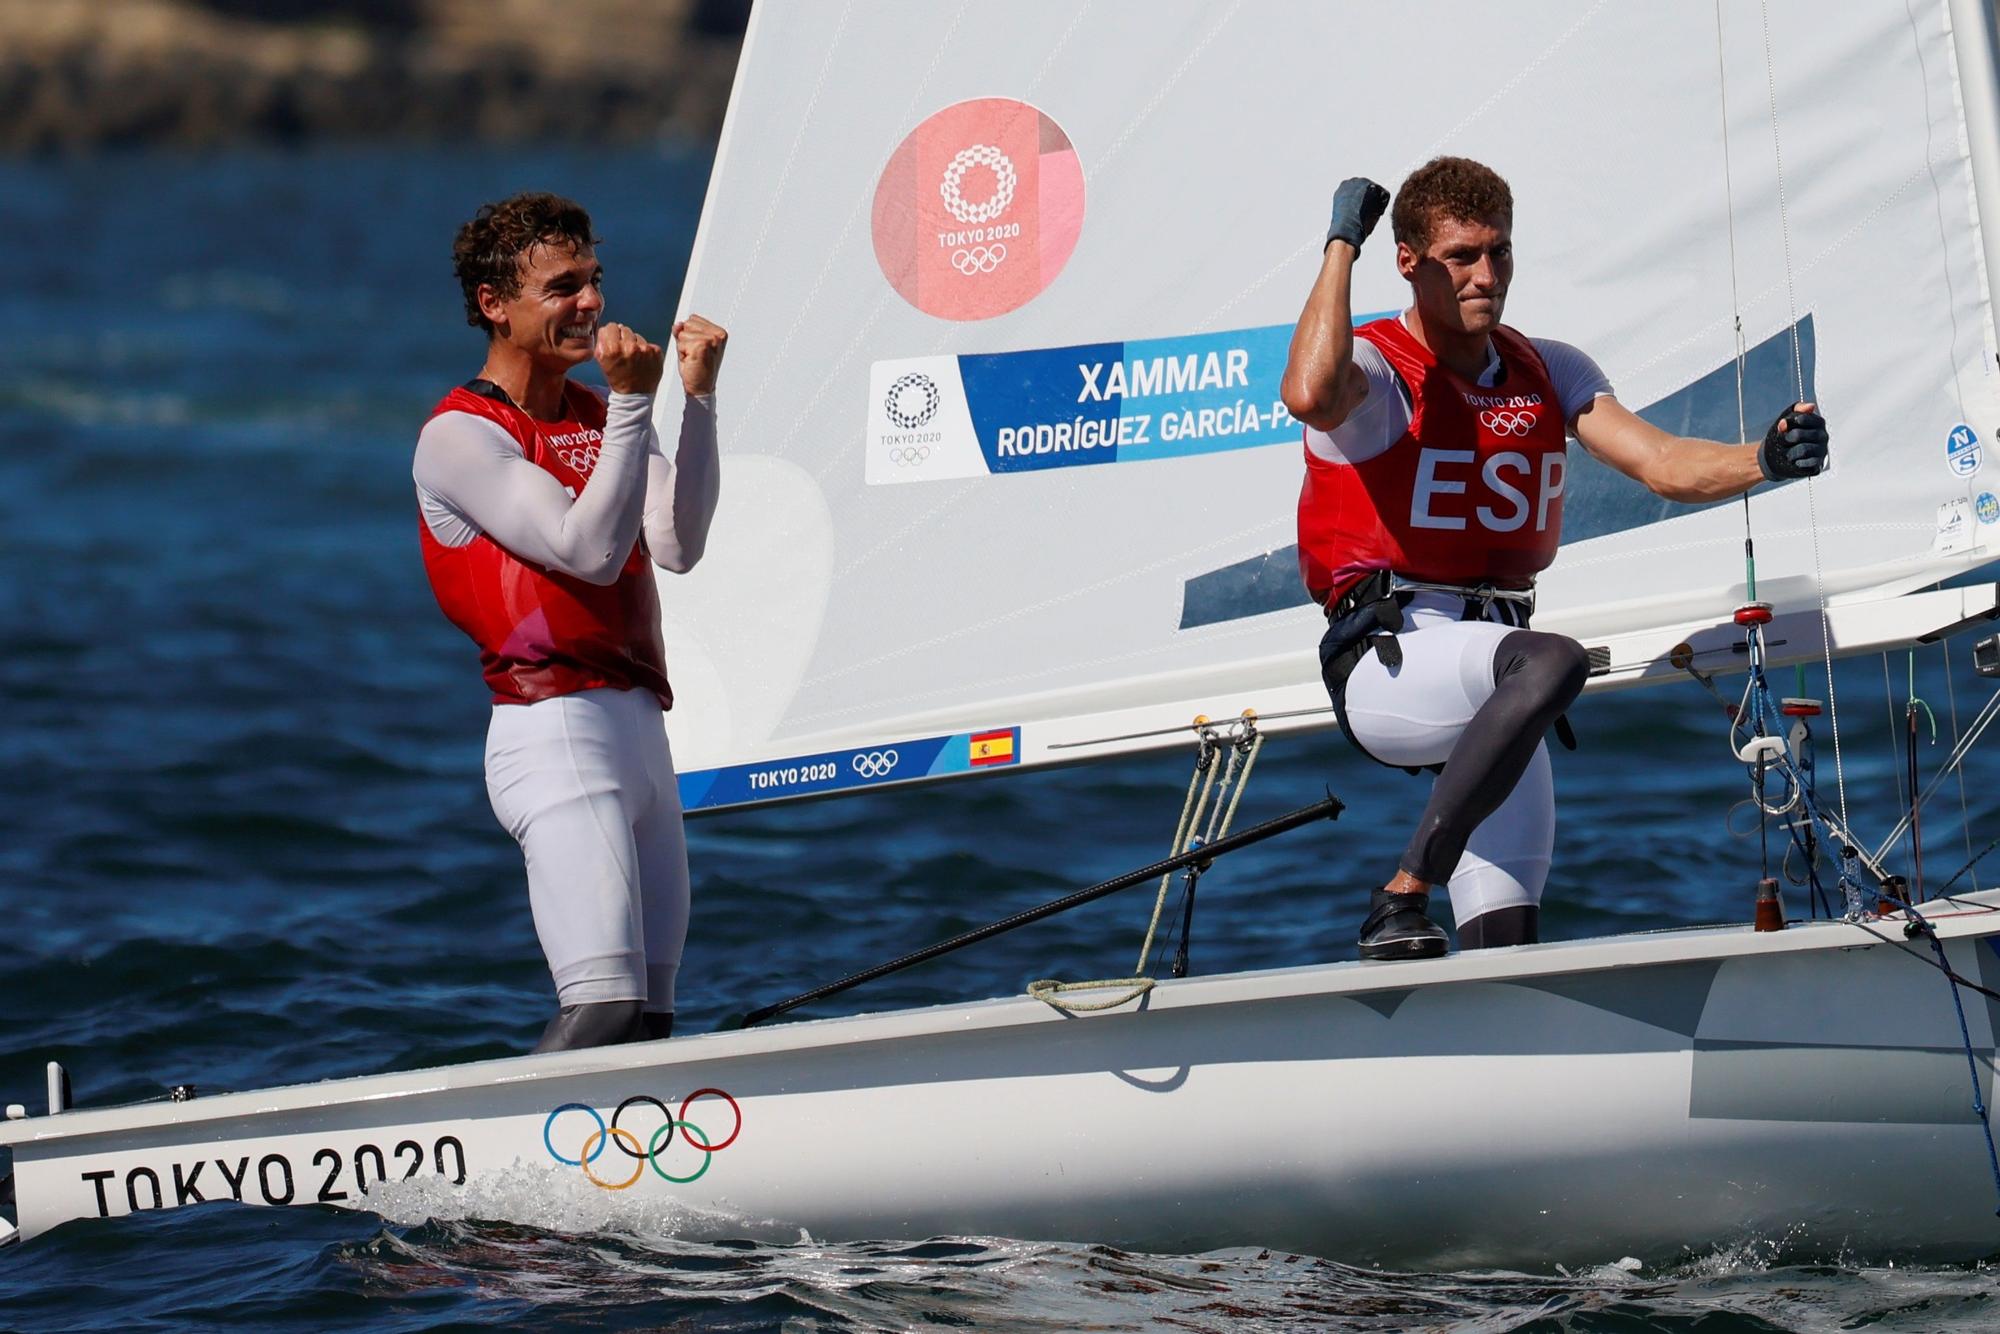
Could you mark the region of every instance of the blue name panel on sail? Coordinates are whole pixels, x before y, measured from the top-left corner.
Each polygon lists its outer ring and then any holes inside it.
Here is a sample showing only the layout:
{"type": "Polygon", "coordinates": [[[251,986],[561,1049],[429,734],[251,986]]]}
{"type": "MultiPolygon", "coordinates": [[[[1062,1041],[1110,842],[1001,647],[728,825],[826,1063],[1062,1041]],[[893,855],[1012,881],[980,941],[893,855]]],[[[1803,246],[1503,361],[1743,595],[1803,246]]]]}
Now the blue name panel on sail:
{"type": "Polygon", "coordinates": [[[1018,764],[1020,755],[1020,728],[1012,727],[887,743],[863,748],[827,752],[683,773],[677,776],[683,807],[689,810],[711,809],[947,775],[1018,764]]]}
{"type": "MultiPolygon", "coordinates": [[[[1300,441],[1301,426],[1282,403],[1279,388],[1294,326],[1275,325],[1178,337],[876,362],[871,371],[865,470],[869,484],[972,478],[1059,468],[1166,459],[1300,441]]],[[[1355,318],[1357,326],[1390,312],[1371,312],[1355,318]]]]}

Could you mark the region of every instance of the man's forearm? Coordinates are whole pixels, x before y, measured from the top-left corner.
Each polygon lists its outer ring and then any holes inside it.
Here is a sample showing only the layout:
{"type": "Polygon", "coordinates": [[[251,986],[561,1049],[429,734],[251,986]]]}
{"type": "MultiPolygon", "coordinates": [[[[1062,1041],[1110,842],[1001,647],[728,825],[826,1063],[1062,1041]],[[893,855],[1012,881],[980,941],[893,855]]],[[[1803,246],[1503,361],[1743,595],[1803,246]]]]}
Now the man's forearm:
{"type": "Polygon", "coordinates": [[[714,396],[698,395],[686,399],[680,434],[674,456],[670,459],[656,448],[647,459],[645,530],[652,559],[663,568],[683,573],[692,568],[702,557],[719,494],[719,453],[714,396]]]}
{"type": "Polygon", "coordinates": [[[1650,476],[1641,479],[1653,491],[1664,498],[1681,503],[1704,503],[1738,496],[1764,479],[1757,462],[1756,447],[1692,438],[1675,438],[1668,449],[1662,451],[1660,461],[1650,476]]]}

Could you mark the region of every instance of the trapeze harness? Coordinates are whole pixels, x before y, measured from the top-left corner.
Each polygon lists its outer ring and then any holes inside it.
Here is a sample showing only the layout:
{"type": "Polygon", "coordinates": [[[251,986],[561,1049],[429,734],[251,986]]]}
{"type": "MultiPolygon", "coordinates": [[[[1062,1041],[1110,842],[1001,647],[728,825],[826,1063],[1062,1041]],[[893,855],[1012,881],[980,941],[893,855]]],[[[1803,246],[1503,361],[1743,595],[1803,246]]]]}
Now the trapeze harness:
{"type": "MultiPolygon", "coordinates": [[[[1496,618],[1515,628],[1527,628],[1534,607],[1533,577],[1553,561],[1559,543],[1566,460],[1565,419],[1557,391],[1540,356],[1527,338],[1502,325],[1492,336],[1503,369],[1496,388],[1483,387],[1444,368],[1398,318],[1386,318],[1355,330],[1383,355],[1409,392],[1410,423],[1388,450],[1360,462],[1335,464],[1305,449],[1306,475],[1299,504],[1299,551],[1303,580],[1330,623],[1320,645],[1322,673],[1343,733],[1356,749],[1386,765],[1356,736],[1346,709],[1346,681],[1370,650],[1393,672],[1404,656],[1396,639],[1412,599],[1428,592],[1457,597],[1466,622],[1496,618]]],[[[1566,719],[1557,718],[1556,732],[1567,748],[1576,744],[1566,719]]]]}

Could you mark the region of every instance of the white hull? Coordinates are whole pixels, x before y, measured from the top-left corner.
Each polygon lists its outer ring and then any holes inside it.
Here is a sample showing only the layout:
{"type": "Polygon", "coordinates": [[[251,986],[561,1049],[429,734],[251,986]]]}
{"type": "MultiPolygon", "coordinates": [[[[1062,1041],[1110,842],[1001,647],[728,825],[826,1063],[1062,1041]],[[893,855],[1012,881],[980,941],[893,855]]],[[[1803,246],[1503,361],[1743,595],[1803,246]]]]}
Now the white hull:
{"type": "MultiPolygon", "coordinates": [[[[634,1181],[598,1219],[676,1217],[685,1232],[832,1239],[974,1234],[1091,1241],[1172,1253],[1255,1244],[1359,1262],[1442,1268],[1654,1260],[1752,1235],[1876,1258],[1974,1259],[2000,1251],[2000,1219],[1950,987],[1895,919],[1874,925],[1808,924],[1761,936],[1741,927],[1655,933],[1394,965],[1342,964],[1161,983],[1144,1009],[1069,1018],[1029,999],[1007,999],[114,1109],[0,1124],[14,1154],[20,1230],[27,1238],[65,1221],[203,1199],[365,1205],[356,1185],[413,1175],[476,1206],[504,1182],[610,1202],[570,1159],[625,1100],[647,1094],[674,1108],[695,1089],[725,1089],[741,1109],[740,1132],[693,1182],[671,1183],[616,1139],[591,1165],[599,1182],[634,1181]]],[[[2000,988],[2000,892],[1933,915],[1957,972],[2000,988]]],[[[1995,1020],[1986,998],[1963,992],[1982,1098],[1992,1105],[1995,1020]]],[[[729,1136],[738,1119],[711,1095],[686,1114],[714,1142],[729,1136]]],[[[662,1123],[652,1103],[631,1102],[618,1121],[646,1141],[662,1123]]],[[[668,1141],[658,1170],[692,1176],[705,1155],[668,1141]]]]}

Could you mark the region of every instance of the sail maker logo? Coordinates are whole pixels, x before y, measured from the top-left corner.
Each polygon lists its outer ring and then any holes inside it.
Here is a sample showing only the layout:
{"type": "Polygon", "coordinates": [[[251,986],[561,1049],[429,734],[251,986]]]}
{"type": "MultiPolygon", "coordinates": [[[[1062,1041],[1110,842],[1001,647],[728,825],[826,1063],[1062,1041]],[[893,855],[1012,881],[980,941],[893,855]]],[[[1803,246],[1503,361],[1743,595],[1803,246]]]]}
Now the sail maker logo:
{"type": "Polygon", "coordinates": [[[986,319],[1024,306],[1055,280],[1075,248],[1084,216],[1084,180],[1077,152],[1063,129],[1036,107],[1011,98],[991,97],[957,103],[937,111],[911,130],[890,156],[879,177],[873,202],[872,231],[877,259],[884,277],[908,303],[930,316],[959,322],[986,319]]]}

